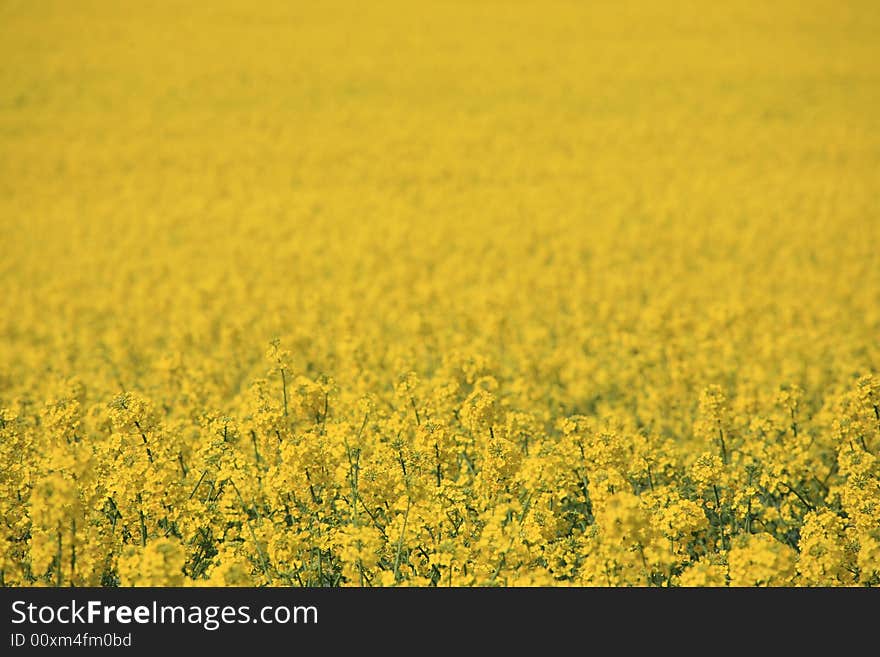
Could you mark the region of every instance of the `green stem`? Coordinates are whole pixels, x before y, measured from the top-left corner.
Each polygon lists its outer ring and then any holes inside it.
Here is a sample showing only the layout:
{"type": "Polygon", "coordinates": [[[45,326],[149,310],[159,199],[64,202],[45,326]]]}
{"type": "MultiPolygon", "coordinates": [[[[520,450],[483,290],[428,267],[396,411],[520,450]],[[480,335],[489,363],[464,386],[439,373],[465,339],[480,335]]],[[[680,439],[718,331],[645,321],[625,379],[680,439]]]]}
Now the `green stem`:
{"type": "Polygon", "coordinates": [[[137,429],[139,430],[143,443],[146,447],[146,452],[150,463],[153,463],[153,455],[148,445],[148,440],[144,432],[139,423],[139,421],[135,420],[134,423],[137,429]]]}
{"type": "Polygon", "coordinates": [[[728,464],[728,456],[722,428],[719,426],[718,431],[720,447],[723,464],[728,464]]]}
{"type": "Polygon", "coordinates": [[[72,521],[71,530],[71,553],[70,566],[71,574],[70,572],[71,584],[73,584],[76,566],[76,551],[75,547],[76,543],[75,541],[76,537],[76,520],[75,517],[72,521]]]}
{"type": "Polygon", "coordinates": [[[395,582],[399,582],[399,566],[401,554],[407,526],[408,518],[411,506],[411,499],[409,496],[399,540],[398,540],[393,571],[395,582]]]}
{"type": "Polygon", "coordinates": [[[271,583],[271,577],[269,573],[269,569],[268,560],[256,536],[247,510],[247,506],[235,482],[230,477],[229,481],[233,488],[240,502],[245,513],[245,521],[252,539],[254,542],[258,555],[260,558],[262,570],[267,579],[267,583],[271,583]]]}
{"type": "Polygon", "coordinates": [[[286,374],[284,368],[280,368],[280,372],[282,381],[283,401],[283,408],[284,416],[287,417],[288,415],[288,398],[287,391],[286,374]]]}
{"type": "Polygon", "coordinates": [[[191,492],[188,499],[192,499],[205,477],[207,473],[206,469],[202,474],[195,486],[191,492]]]}
{"type": "Polygon", "coordinates": [[[57,532],[57,563],[56,582],[56,586],[60,587],[62,583],[62,533],[60,521],[57,532]]]}

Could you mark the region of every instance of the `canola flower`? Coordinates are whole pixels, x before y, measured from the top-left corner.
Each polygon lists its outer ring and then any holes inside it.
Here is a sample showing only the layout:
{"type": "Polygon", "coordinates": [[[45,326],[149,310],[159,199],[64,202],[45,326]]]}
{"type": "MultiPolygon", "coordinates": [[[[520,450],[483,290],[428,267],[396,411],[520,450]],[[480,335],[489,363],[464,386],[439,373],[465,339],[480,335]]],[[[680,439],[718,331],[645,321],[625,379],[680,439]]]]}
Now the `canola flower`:
{"type": "Polygon", "coordinates": [[[80,586],[877,586],[880,579],[880,135],[877,122],[880,16],[871,2],[623,2],[411,3],[153,2],[127,6],[91,2],[0,3],[0,505],[0,585],[80,586]]]}

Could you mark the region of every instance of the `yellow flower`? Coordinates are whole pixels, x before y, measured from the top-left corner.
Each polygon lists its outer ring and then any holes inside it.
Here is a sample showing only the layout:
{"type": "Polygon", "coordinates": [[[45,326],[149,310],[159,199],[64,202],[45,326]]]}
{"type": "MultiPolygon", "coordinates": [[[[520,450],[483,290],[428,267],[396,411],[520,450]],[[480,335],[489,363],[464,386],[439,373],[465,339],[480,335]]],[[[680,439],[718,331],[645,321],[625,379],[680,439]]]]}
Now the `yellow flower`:
{"type": "Polygon", "coordinates": [[[797,554],[795,550],[764,533],[740,537],[735,546],[731,548],[728,557],[730,586],[784,586],[790,584],[795,573],[795,565],[797,554]]]}

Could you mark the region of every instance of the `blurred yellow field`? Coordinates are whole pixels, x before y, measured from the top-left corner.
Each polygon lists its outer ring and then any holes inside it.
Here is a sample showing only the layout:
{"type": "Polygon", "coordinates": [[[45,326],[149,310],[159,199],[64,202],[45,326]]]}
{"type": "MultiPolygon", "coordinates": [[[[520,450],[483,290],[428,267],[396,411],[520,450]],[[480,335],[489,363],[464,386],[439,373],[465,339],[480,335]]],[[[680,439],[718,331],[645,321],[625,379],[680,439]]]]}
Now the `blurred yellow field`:
{"type": "Polygon", "coordinates": [[[374,2],[4,2],[0,2],[0,574],[3,585],[578,585],[879,585],[880,577],[880,11],[874,1],[374,2]]]}

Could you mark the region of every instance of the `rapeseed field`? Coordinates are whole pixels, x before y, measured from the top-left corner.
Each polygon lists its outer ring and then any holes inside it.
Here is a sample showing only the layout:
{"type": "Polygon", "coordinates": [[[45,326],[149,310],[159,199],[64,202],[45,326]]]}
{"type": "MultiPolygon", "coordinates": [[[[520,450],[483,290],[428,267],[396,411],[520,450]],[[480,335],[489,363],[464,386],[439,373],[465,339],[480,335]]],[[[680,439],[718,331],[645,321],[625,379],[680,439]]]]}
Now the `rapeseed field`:
{"type": "Polygon", "coordinates": [[[871,0],[723,0],[329,2],[21,1],[0,1],[0,580],[3,585],[556,586],[874,586],[880,584],[880,8],[871,0]]]}

